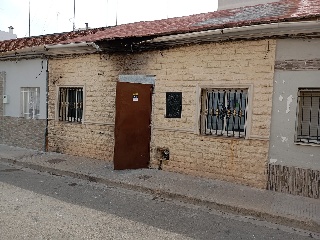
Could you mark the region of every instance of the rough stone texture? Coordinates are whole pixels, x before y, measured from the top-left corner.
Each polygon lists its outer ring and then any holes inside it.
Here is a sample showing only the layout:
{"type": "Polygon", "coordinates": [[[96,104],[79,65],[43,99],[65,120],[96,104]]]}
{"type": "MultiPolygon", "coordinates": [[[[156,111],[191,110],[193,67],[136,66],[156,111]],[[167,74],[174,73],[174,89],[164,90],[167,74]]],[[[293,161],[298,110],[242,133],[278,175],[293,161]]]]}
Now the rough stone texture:
{"type": "Polygon", "coordinates": [[[102,159],[110,161],[113,160],[115,107],[116,82],[120,71],[116,69],[121,66],[121,60],[114,56],[110,61],[107,56],[93,55],[95,54],[62,59],[53,59],[49,61],[49,109],[48,116],[49,120],[48,125],[48,150],[76,155],[84,156],[102,159]],[[57,91],[59,86],[67,86],[83,86],[85,94],[84,115],[84,124],[60,122],[55,120],[57,91]]]}
{"type": "Polygon", "coordinates": [[[62,153],[66,153],[79,156],[84,156],[94,158],[102,159],[110,161],[113,160],[113,152],[114,126],[102,125],[91,124],[85,123],[86,124],[69,123],[59,122],[52,120],[49,123],[48,132],[49,130],[48,143],[48,150],[62,153]]]}
{"type": "MultiPolygon", "coordinates": [[[[226,138],[219,138],[204,136],[200,136],[189,133],[161,131],[155,131],[153,145],[159,146],[167,146],[170,151],[170,160],[164,162],[162,168],[168,170],[200,176],[233,182],[262,188],[266,186],[266,164],[268,152],[268,141],[249,140],[226,138]]],[[[156,158],[152,164],[156,165],[156,158]]]]}
{"type": "Polygon", "coordinates": [[[156,81],[153,99],[151,154],[151,168],[160,165],[156,148],[168,148],[170,152],[170,160],[163,164],[163,169],[230,181],[257,187],[265,188],[267,183],[267,161],[269,142],[275,51],[275,40],[262,40],[260,41],[251,41],[220,43],[211,43],[178,47],[168,50],[129,54],[90,55],[66,59],[60,59],[50,60],[49,67],[50,75],[49,92],[49,150],[110,160],[113,158],[113,132],[115,101],[115,87],[119,74],[127,74],[156,75],[156,81]],[[215,86],[228,85],[233,86],[237,84],[253,84],[253,102],[251,120],[251,134],[248,139],[236,139],[207,136],[202,136],[197,133],[196,126],[198,119],[196,90],[198,85],[215,86]],[[84,124],[68,124],[55,121],[56,85],[86,85],[85,119],[84,124]],[[182,119],[171,119],[165,118],[165,100],[166,92],[182,91],[183,98],[182,119]]]}
{"type": "Polygon", "coordinates": [[[3,129],[2,136],[2,144],[6,144],[12,146],[27,148],[38,150],[45,150],[45,136],[46,120],[29,120],[22,118],[4,116],[2,122],[3,129]]]}
{"type": "Polygon", "coordinates": [[[170,152],[170,160],[163,163],[163,169],[167,170],[220,179],[258,187],[265,188],[267,180],[267,161],[269,141],[272,100],[275,48],[275,41],[252,41],[194,45],[186,47],[181,47],[160,52],[144,53],[127,57],[124,70],[124,74],[151,74],[156,75],[156,79],[153,112],[153,130],[151,146],[152,150],[151,157],[151,166],[156,168],[159,164],[156,151],[157,148],[168,148],[170,152]],[[198,114],[196,104],[197,99],[196,94],[197,85],[219,86],[235,84],[253,84],[253,102],[251,132],[250,140],[223,138],[208,136],[197,135],[196,124],[198,114]],[[166,92],[183,91],[182,119],[171,119],[165,118],[165,100],[166,92]],[[253,138],[263,139],[257,141],[253,138]]]}

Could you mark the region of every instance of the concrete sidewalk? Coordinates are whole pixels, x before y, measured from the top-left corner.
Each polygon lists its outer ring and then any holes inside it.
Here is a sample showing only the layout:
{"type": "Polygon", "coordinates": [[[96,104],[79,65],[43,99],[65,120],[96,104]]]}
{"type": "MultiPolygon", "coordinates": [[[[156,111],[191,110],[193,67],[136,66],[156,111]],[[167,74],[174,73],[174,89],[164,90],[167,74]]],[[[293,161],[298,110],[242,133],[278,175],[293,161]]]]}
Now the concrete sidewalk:
{"type": "Polygon", "coordinates": [[[99,160],[85,158],[56,153],[40,152],[38,151],[3,145],[0,144],[0,163],[13,164],[17,166],[24,167],[57,175],[64,175],[87,180],[125,188],[154,194],[158,197],[162,197],[171,198],[185,202],[205,206],[214,209],[237,214],[252,216],[272,222],[320,233],[320,200],[252,188],[227,182],[194,177],[181,174],[149,169],[114,171],[112,163],[99,160]]]}

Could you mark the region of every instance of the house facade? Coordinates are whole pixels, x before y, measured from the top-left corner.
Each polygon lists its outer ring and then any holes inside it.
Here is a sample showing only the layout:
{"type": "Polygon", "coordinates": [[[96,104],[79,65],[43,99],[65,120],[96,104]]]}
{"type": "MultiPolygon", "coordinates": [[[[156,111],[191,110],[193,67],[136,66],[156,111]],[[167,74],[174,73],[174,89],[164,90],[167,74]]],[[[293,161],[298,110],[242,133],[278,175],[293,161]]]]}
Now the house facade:
{"type": "Polygon", "coordinates": [[[320,53],[319,46],[320,42],[319,39],[284,39],[282,40],[277,40],[273,103],[270,141],[269,160],[269,175],[268,188],[279,191],[310,197],[319,198],[320,162],[320,151],[319,144],[320,134],[319,123],[320,119],[319,110],[320,102],[319,59],[320,53]]]}
{"type": "MultiPolygon", "coordinates": [[[[1,97],[0,108],[0,115],[1,119],[0,126],[0,144],[4,144],[44,151],[47,149],[47,117],[48,69],[48,56],[52,54],[60,54],[46,44],[53,43],[57,44],[61,41],[80,36],[89,35],[100,30],[98,29],[92,30],[75,32],[49,35],[0,41],[0,93],[1,97]]],[[[86,45],[82,46],[77,46],[80,50],[87,49],[90,51],[91,47],[86,45]]]]}
{"type": "MultiPolygon", "coordinates": [[[[126,53],[96,54],[59,59],[49,59],[49,120],[48,143],[49,151],[55,151],[78,155],[103,159],[113,161],[115,144],[114,138],[116,103],[116,86],[120,77],[127,76],[130,80],[136,76],[154,76],[155,80],[152,101],[150,156],[150,166],[159,168],[160,163],[162,169],[186,173],[199,176],[212,177],[263,188],[266,183],[272,101],[273,74],[275,58],[275,40],[270,40],[218,43],[196,44],[161,51],[157,50],[131,54],[126,53]],[[226,91],[239,91],[237,98],[243,90],[243,114],[247,114],[246,121],[246,137],[243,139],[241,130],[235,133],[230,131],[228,136],[219,127],[217,135],[203,132],[203,128],[211,128],[212,133],[214,127],[204,122],[204,110],[200,107],[206,104],[205,95],[214,91],[222,95],[226,91]],[[79,89],[83,92],[83,119],[76,121],[69,119],[61,120],[61,105],[59,101],[61,89],[79,89]],[[181,116],[174,118],[167,117],[167,93],[182,93],[182,105],[181,116]],[[168,161],[161,162],[161,149],[166,149],[171,153],[168,161]]],[[[240,111],[238,105],[237,116],[240,111]]]]}
{"type": "MultiPolygon", "coordinates": [[[[307,88],[317,88],[316,73],[318,52],[316,48],[318,27],[308,13],[309,21],[251,26],[234,30],[229,28],[181,34],[172,34],[141,40],[148,44],[137,46],[137,40],[125,35],[114,46],[108,37],[98,39],[97,43],[103,51],[98,54],[51,60],[49,85],[50,93],[50,129],[48,139],[49,150],[82,155],[114,161],[117,168],[119,159],[130,158],[134,152],[130,147],[140,139],[131,133],[136,127],[128,121],[123,125],[122,112],[116,109],[135,109],[135,106],[128,103],[140,101],[139,93],[135,88],[125,96],[118,97],[119,93],[128,91],[121,85],[126,82],[128,88],[133,87],[139,78],[151,78],[155,80],[138,83],[152,86],[150,129],[150,144],[146,146],[150,152],[149,167],[219,179],[262,188],[319,198],[319,179],[317,146],[317,109],[313,110],[311,124],[302,119],[301,108],[306,108],[297,100],[300,93],[311,95],[307,88]],[[61,121],[64,109],[59,99],[62,93],[60,89],[64,91],[80,90],[83,94],[81,98],[83,118],[75,124],[73,120],[61,121]],[[313,128],[312,133],[316,138],[311,141],[304,136],[310,124],[313,128]],[[293,71],[304,75],[305,82],[301,83],[297,76],[293,79],[291,75],[293,71]],[[125,133],[121,133],[121,129],[127,129],[126,125],[132,126],[125,133]],[[129,139],[121,140],[121,134],[129,139]],[[294,51],[297,47],[301,52],[294,51]],[[285,83],[290,84],[290,89],[285,83]]],[[[235,17],[244,16],[253,9],[257,12],[268,10],[284,11],[289,1],[273,1],[271,3],[233,10],[235,17]]],[[[284,19],[303,14],[301,2],[294,2],[295,12],[284,12],[284,19]]],[[[202,23],[220,23],[228,26],[228,19],[218,14],[218,18],[201,19],[202,23]]],[[[320,8],[314,3],[313,15],[320,8]]],[[[135,115],[130,115],[133,123],[135,115]]],[[[228,14],[228,10],[220,13],[228,14]]],[[[303,99],[310,99],[310,95],[303,99]]]]}
{"type": "MultiPolygon", "coordinates": [[[[319,66],[319,52],[318,48],[320,27],[316,18],[320,15],[320,3],[311,0],[307,9],[304,1],[261,1],[259,5],[171,19],[122,25],[82,35],[39,48],[48,60],[47,90],[46,149],[52,151],[113,161],[115,170],[149,167],[227,181],[267,189],[315,198],[319,198],[320,179],[319,166],[319,98],[319,84],[317,78],[319,66]]],[[[2,70],[2,79],[9,78],[2,70]]]]}
{"type": "Polygon", "coordinates": [[[50,75],[48,84],[49,88],[48,117],[48,150],[53,151],[107,160],[112,161],[113,157],[115,102],[115,89],[121,59],[116,57],[112,60],[108,61],[99,54],[90,54],[64,58],[50,59],[49,69],[50,75]],[[68,102],[68,99],[62,99],[62,94],[80,94],[82,99],[81,114],[81,119],[71,118],[74,114],[66,112],[63,103],[68,102]]]}
{"type": "Polygon", "coordinates": [[[25,59],[23,60],[9,60],[0,62],[0,86],[1,84],[0,91],[2,98],[1,110],[0,143],[9,145],[41,150],[45,150],[46,118],[47,113],[46,108],[46,95],[47,63],[46,59],[25,59]]]}

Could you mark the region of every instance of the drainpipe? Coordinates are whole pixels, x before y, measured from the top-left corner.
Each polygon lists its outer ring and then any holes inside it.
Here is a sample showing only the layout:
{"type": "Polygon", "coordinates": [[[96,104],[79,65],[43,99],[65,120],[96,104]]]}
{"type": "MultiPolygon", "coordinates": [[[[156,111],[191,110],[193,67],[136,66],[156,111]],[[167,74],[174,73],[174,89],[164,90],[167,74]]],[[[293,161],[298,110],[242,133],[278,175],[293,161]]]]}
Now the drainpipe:
{"type": "Polygon", "coordinates": [[[49,72],[48,68],[49,64],[49,59],[47,56],[46,61],[47,59],[46,64],[47,64],[46,71],[46,122],[45,133],[44,150],[46,153],[48,150],[48,108],[49,92],[49,72]]]}
{"type": "MultiPolygon", "coordinates": [[[[2,115],[0,117],[1,121],[0,124],[0,144],[1,144],[5,143],[3,142],[4,138],[3,134],[4,128],[4,115],[5,109],[5,105],[2,101],[2,115]]],[[[5,78],[6,78],[5,76],[6,72],[2,71],[0,71],[2,79],[2,95],[0,95],[0,97],[4,97],[2,96],[5,95],[5,78]]]]}

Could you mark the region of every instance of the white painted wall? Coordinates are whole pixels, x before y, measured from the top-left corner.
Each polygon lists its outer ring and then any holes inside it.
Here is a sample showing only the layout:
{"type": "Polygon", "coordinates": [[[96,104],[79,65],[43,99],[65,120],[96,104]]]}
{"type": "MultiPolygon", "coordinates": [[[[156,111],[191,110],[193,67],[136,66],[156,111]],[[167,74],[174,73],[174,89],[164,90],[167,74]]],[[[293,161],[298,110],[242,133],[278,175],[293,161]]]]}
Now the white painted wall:
{"type": "Polygon", "coordinates": [[[46,119],[46,78],[47,60],[43,59],[33,59],[31,60],[9,61],[0,61],[0,72],[2,71],[6,72],[6,77],[4,89],[4,95],[9,95],[9,103],[4,104],[4,116],[19,117],[21,113],[21,109],[20,95],[21,87],[40,87],[40,115],[39,119],[46,119]]]}
{"type": "Polygon", "coordinates": [[[282,0],[246,0],[240,1],[242,0],[219,0],[218,3],[218,10],[232,9],[241,7],[258,5],[259,4],[264,4],[274,2],[278,2],[282,0]]]}
{"type": "MultiPolygon", "coordinates": [[[[309,71],[290,71],[276,70],[275,75],[273,99],[273,105],[271,127],[270,146],[269,155],[270,163],[280,164],[281,165],[320,170],[320,146],[300,145],[294,143],[294,140],[296,129],[295,125],[297,116],[297,98],[298,88],[316,87],[320,89],[320,71],[315,70],[309,71]]],[[[301,60],[320,59],[320,40],[293,40],[277,40],[276,60],[287,60],[296,59],[301,60]]]]}
{"type": "Polygon", "coordinates": [[[0,29],[0,41],[12,39],[16,39],[17,37],[17,35],[10,32],[1,31],[0,29]]]}

